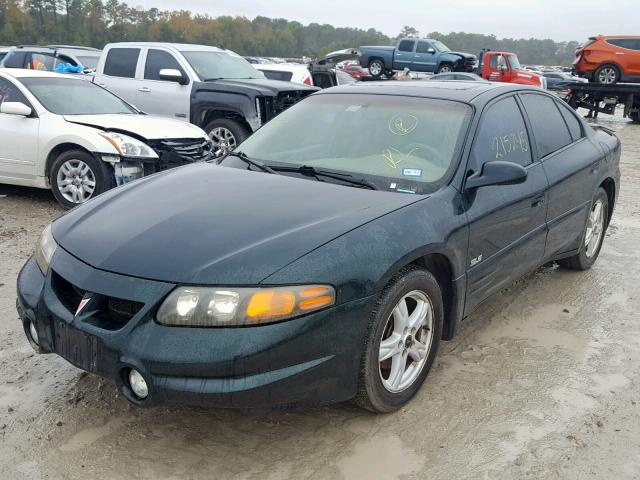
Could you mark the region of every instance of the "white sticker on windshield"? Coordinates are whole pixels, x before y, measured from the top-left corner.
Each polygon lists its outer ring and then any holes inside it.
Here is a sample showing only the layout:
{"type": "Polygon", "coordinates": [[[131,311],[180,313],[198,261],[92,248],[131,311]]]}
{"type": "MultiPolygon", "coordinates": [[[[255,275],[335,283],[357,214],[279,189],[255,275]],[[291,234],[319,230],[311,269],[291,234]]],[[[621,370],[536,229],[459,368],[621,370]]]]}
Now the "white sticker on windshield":
{"type": "Polygon", "coordinates": [[[402,170],[402,174],[405,176],[414,176],[418,177],[422,176],[422,169],[418,169],[406,168],[402,170]]]}
{"type": "Polygon", "coordinates": [[[362,105],[351,105],[346,108],[347,113],[348,112],[355,112],[362,108],[362,105]]]}

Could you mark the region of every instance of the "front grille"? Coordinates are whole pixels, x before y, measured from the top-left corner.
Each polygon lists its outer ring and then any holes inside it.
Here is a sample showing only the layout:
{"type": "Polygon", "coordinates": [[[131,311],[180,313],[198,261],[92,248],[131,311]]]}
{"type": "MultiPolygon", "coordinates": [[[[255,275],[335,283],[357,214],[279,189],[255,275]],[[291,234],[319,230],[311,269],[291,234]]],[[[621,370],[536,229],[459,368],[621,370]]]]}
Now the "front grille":
{"type": "Polygon", "coordinates": [[[172,151],[183,158],[192,161],[198,161],[208,159],[211,153],[212,145],[210,141],[203,139],[198,139],[196,140],[164,140],[160,142],[168,151],[172,151]]]}
{"type": "Polygon", "coordinates": [[[84,310],[90,310],[91,314],[82,320],[102,329],[109,330],[117,330],[123,327],[144,307],[143,303],[125,299],[85,291],[74,285],[55,272],[52,272],[52,285],[54,292],[62,305],[74,316],[81,301],[86,295],[91,297],[91,301],[84,310]]]}

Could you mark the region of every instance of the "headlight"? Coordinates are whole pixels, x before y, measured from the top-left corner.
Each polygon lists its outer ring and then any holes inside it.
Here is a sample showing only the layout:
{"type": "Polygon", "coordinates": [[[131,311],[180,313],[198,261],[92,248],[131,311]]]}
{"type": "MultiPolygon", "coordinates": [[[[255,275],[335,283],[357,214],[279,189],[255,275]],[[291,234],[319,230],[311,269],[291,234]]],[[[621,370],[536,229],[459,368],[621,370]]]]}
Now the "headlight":
{"type": "Polygon", "coordinates": [[[99,134],[104,138],[111,143],[121,156],[132,158],[157,158],[158,156],[154,150],[144,143],[136,139],[129,136],[114,132],[100,132],[99,134]]]}
{"type": "Polygon", "coordinates": [[[35,252],[36,261],[42,273],[46,275],[52,257],[57,247],[57,244],[54,239],[51,230],[51,223],[44,230],[41,236],[35,252]]]}
{"type": "Polygon", "coordinates": [[[328,307],[335,303],[335,291],[333,287],[325,285],[310,285],[306,286],[275,287],[271,288],[216,288],[190,286],[178,287],[165,299],[157,314],[157,321],[164,325],[212,327],[265,324],[293,318],[328,307]]]}

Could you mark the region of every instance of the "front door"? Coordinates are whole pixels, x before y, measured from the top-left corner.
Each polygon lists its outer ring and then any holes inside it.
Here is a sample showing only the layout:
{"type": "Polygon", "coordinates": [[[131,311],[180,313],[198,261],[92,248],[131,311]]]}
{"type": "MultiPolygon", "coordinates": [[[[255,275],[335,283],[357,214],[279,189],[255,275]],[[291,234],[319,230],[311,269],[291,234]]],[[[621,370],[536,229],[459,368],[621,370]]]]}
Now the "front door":
{"type": "Polygon", "coordinates": [[[426,72],[434,72],[437,64],[435,50],[429,42],[423,41],[418,41],[414,58],[414,65],[413,67],[415,71],[426,72]]]}
{"type": "Polygon", "coordinates": [[[138,96],[139,108],[146,113],[154,115],[161,115],[180,120],[189,121],[190,117],[190,98],[192,86],[184,69],[170,52],[163,50],[149,48],[146,54],[144,73],[144,79],[140,84],[138,96]],[[164,69],[180,70],[187,83],[183,85],[177,82],[162,80],[158,72],[164,69]]]}
{"type": "Polygon", "coordinates": [[[468,175],[480,171],[484,163],[491,161],[508,161],[525,166],[528,174],[525,182],[520,184],[481,187],[466,193],[466,212],[469,223],[469,240],[467,260],[467,291],[465,313],[469,313],[484,299],[503,288],[539,265],[543,260],[547,230],[546,224],[547,178],[540,162],[534,162],[528,133],[520,107],[514,96],[506,96],[486,107],[477,130],[468,167],[468,175]]]}
{"type": "MultiPolygon", "coordinates": [[[[13,180],[18,183],[35,179],[37,175],[38,138],[40,121],[37,117],[27,117],[0,113],[0,177],[13,180]]],[[[20,102],[30,107],[30,103],[15,85],[6,79],[0,77],[0,104],[4,102],[20,102]]]]}

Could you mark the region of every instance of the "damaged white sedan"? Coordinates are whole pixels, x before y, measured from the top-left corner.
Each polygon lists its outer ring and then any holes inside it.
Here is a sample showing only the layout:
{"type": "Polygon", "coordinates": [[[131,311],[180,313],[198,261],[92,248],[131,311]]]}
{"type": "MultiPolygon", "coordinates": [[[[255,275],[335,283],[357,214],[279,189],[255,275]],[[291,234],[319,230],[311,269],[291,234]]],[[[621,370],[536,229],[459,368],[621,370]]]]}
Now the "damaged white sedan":
{"type": "Polygon", "coordinates": [[[0,69],[0,183],[51,189],[58,202],[69,209],[113,187],[159,171],[192,162],[208,160],[213,156],[211,141],[202,129],[185,122],[146,115],[110,92],[80,77],[30,70],[0,69]]]}

